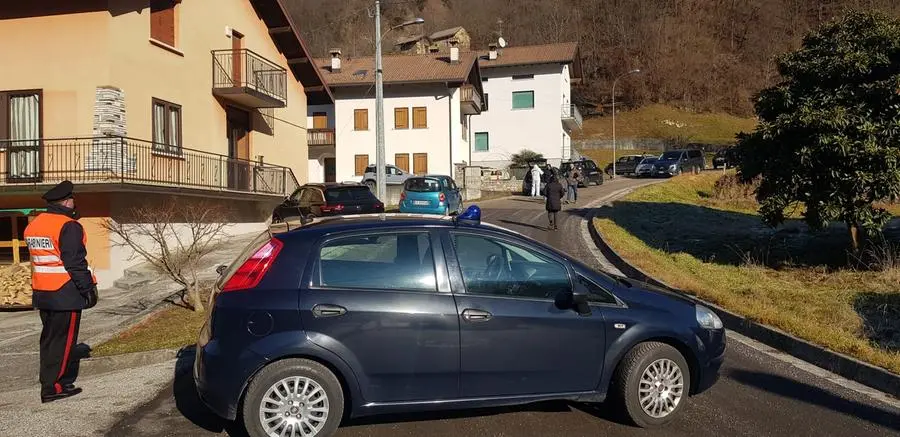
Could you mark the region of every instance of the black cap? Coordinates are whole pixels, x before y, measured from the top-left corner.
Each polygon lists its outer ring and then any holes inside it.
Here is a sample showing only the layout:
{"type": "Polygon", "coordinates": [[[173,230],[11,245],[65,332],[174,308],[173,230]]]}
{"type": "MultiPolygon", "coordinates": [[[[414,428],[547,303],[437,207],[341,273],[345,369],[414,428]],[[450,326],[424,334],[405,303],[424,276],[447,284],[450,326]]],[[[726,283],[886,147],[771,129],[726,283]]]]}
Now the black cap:
{"type": "Polygon", "coordinates": [[[73,197],[74,187],[72,182],[65,180],[54,187],[45,193],[42,197],[45,201],[52,202],[64,200],[73,197]]]}

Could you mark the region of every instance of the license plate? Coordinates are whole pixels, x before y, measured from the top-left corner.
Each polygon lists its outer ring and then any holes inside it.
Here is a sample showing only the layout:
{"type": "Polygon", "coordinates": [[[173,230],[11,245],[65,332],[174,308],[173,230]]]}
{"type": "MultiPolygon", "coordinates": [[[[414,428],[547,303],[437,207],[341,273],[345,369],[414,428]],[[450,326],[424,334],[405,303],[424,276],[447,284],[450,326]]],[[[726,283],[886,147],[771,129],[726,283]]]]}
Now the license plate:
{"type": "Polygon", "coordinates": [[[412,202],[414,203],[412,204],[419,206],[427,206],[431,203],[428,201],[423,201],[417,200],[412,202]]]}

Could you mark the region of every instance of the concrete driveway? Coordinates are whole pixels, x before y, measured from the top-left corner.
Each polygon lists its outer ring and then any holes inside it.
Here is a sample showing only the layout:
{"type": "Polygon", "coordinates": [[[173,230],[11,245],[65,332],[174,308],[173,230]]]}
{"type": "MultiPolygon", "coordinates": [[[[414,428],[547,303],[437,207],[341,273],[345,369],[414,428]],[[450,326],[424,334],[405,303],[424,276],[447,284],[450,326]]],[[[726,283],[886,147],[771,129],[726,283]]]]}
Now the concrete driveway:
{"type": "MultiPolygon", "coordinates": [[[[693,399],[681,420],[662,430],[642,430],[617,423],[602,406],[591,406],[562,402],[552,402],[509,408],[368,418],[348,423],[337,432],[339,437],[466,436],[513,436],[517,437],[576,436],[850,436],[854,437],[900,435],[900,411],[895,400],[884,400],[877,394],[867,394],[865,389],[736,335],[729,333],[730,343],[722,378],[711,390],[693,399]]],[[[174,381],[151,402],[121,420],[107,435],[135,437],[245,435],[240,425],[220,420],[205,410],[196,397],[190,375],[191,353],[184,353],[177,366],[174,381]]],[[[586,210],[579,206],[568,208],[562,213],[560,231],[549,232],[542,201],[522,198],[482,202],[484,220],[507,227],[548,243],[596,267],[604,265],[591,243],[584,238],[586,210]]],[[[650,181],[619,178],[602,186],[580,190],[580,206],[625,189],[645,184],[650,181]]]]}

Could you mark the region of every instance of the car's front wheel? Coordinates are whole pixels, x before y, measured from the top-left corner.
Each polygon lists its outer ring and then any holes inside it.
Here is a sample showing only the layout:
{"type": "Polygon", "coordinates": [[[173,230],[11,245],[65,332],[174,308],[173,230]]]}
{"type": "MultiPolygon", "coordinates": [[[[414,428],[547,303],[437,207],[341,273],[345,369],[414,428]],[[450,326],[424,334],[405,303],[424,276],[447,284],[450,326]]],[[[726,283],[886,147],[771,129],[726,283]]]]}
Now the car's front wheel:
{"type": "Polygon", "coordinates": [[[274,437],[278,436],[303,437],[327,437],[332,435],[338,427],[342,419],[344,407],[344,398],[339,380],[328,368],[314,361],[303,359],[285,359],[265,367],[251,382],[244,400],[243,411],[244,424],[251,437],[274,437]]]}
{"type": "Polygon", "coordinates": [[[646,342],[636,346],[624,357],[615,374],[611,393],[618,406],[622,408],[625,417],[638,426],[646,428],[663,426],[676,418],[684,408],[689,393],[690,383],[690,371],[686,360],[678,350],[667,344],[656,342],[646,342]]]}

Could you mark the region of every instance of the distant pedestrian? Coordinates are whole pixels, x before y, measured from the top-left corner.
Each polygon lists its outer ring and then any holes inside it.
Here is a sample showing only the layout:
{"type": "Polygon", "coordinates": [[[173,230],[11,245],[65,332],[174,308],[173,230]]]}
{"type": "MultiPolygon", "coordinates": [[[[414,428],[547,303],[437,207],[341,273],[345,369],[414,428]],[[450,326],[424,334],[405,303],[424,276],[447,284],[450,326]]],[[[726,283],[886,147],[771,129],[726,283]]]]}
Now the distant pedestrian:
{"type": "Polygon", "coordinates": [[[554,176],[545,187],[546,201],[546,209],[548,213],[549,225],[549,229],[554,230],[558,229],[557,213],[562,209],[561,206],[562,200],[566,193],[565,189],[559,181],[554,176]]]}
{"type": "Polygon", "coordinates": [[[33,306],[40,311],[40,316],[43,326],[40,338],[40,367],[41,401],[44,403],[76,395],[83,390],[74,386],[78,371],[78,360],[73,358],[73,349],[77,342],[82,310],[93,307],[97,302],[96,279],[90,271],[86,257],[86,236],[83,228],[77,220],[79,215],[75,208],[73,183],[64,181],[48,191],[42,198],[48,202],[47,212],[41,213],[26,227],[24,234],[30,254],[32,269],[33,306]]]}
{"type": "Polygon", "coordinates": [[[579,182],[580,177],[580,173],[578,169],[573,167],[568,173],[566,178],[567,188],[567,203],[571,202],[573,204],[577,202],[577,190],[579,182]]]}
{"type": "Polygon", "coordinates": [[[531,170],[531,197],[540,197],[541,178],[544,173],[536,163],[531,170]]]}

